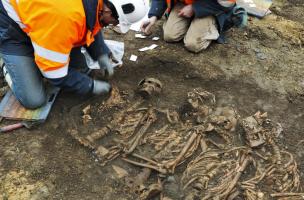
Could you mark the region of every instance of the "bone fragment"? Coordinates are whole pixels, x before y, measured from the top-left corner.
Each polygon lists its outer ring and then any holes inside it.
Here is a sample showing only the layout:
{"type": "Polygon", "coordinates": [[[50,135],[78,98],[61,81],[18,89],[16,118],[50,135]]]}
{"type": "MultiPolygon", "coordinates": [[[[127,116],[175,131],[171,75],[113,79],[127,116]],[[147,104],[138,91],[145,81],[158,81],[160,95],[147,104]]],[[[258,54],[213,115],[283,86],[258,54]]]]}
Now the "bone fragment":
{"type": "Polygon", "coordinates": [[[103,157],[107,155],[109,152],[109,150],[103,146],[101,145],[100,145],[97,147],[96,154],[103,157]]]}
{"type": "Polygon", "coordinates": [[[166,174],[167,172],[167,170],[160,167],[154,166],[150,164],[138,163],[140,162],[133,161],[129,159],[125,158],[123,158],[121,159],[132,164],[143,167],[147,168],[152,169],[159,172],[163,174],[166,174]]]}
{"type": "Polygon", "coordinates": [[[202,137],[200,141],[200,145],[202,150],[202,152],[206,152],[208,148],[208,146],[204,138],[202,137]]]}
{"type": "Polygon", "coordinates": [[[250,157],[248,156],[246,156],[246,158],[244,160],[236,170],[236,175],[234,177],[230,182],[228,186],[222,194],[218,195],[219,199],[226,199],[227,197],[235,187],[237,184],[243,172],[247,167],[250,161],[250,157]]]}
{"type": "Polygon", "coordinates": [[[140,155],[139,154],[133,153],[132,156],[133,156],[140,159],[144,160],[152,164],[158,165],[159,164],[155,161],[140,155]]]}
{"type": "Polygon", "coordinates": [[[176,159],[165,164],[165,167],[168,169],[172,168],[172,170],[173,172],[175,168],[178,164],[183,158],[187,152],[191,147],[193,143],[198,136],[198,134],[199,134],[197,130],[195,130],[192,134],[191,136],[180,153],[176,158],[176,159]]]}
{"type": "Polygon", "coordinates": [[[95,132],[94,132],[86,137],[87,140],[91,142],[93,142],[103,137],[108,134],[111,130],[111,126],[109,125],[104,127],[103,127],[99,130],[95,132]]]}
{"type": "Polygon", "coordinates": [[[112,167],[116,173],[118,178],[122,178],[129,175],[129,173],[124,169],[118,166],[114,165],[112,165],[112,167]]]}
{"type": "Polygon", "coordinates": [[[303,198],[304,198],[304,193],[274,193],[269,195],[271,195],[271,197],[286,197],[299,196],[303,198]]]}
{"type": "Polygon", "coordinates": [[[129,154],[133,152],[136,147],[139,143],[140,140],[146,132],[150,126],[155,120],[156,122],[156,116],[152,109],[151,109],[147,112],[147,116],[143,118],[147,119],[145,120],[147,121],[143,123],[145,123],[136,134],[134,138],[130,141],[130,147],[128,147],[123,151],[128,154],[129,154]]]}
{"type": "Polygon", "coordinates": [[[152,184],[147,188],[149,189],[145,191],[140,195],[140,199],[143,200],[147,200],[152,199],[159,195],[162,192],[163,188],[161,184],[162,183],[155,183],[157,184],[152,184]]]}

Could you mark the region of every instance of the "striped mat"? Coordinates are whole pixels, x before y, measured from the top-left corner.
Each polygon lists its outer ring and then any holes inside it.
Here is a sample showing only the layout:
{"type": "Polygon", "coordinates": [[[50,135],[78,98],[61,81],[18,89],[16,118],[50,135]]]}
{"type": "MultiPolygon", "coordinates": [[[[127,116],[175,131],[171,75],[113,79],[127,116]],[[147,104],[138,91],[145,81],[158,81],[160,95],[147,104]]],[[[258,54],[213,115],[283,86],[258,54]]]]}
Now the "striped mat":
{"type": "Polygon", "coordinates": [[[8,91],[2,100],[0,104],[0,116],[4,118],[17,120],[38,121],[42,121],[46,120],[51,108],[60,89],[55,87],[51,87],[47,89],[48,100],[47,103],[43,106],[37,109],[32,110],[24,108],[15,97],[10,89],[9,91],[8,91]]]}
{"type": "Polygon", "coordinates": [[[272,4],[272,0],[237,0],[237,4],[241,7],[245,8],[247,10],[248,14],[250,14],[259,18],[261,18],[271,13],[271,12],[269,9],[272,4]]]}

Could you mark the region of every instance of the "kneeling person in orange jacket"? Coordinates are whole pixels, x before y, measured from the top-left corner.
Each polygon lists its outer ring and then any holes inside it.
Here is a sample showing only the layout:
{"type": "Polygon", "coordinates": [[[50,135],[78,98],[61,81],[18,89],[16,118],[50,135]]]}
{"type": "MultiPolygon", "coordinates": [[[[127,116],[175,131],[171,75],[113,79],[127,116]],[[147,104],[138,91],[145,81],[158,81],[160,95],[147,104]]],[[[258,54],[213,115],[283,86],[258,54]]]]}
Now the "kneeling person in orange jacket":
{"type": "Polygon", "coordinates": [[[94,80],[84,73],[76,70],[74,66],[86,65],[84,56],[80,51],[80,47],[85,47],[87,51],[94,60],[98,62],[101,68],[107,71],[109,75],[113,74],[113,66],[110,61],[110,57],[111,53],[104,41],[101,29],[110,24],[116,25],[119,23],[122,32],[127,32],[131,24],[137,22],[145,16],[148,8],[144,0],[42,0],[0,0],[0,52],[4,62],[3,69],[5,77],[14,94],[23,106],[33,109],[42,106],[46,100],[46,96],[42,78],[45,77],[51,84],[81,95],[93,94],[98,95],[106,93],[110,91],[111,86],[106,82],[94,80]]]}

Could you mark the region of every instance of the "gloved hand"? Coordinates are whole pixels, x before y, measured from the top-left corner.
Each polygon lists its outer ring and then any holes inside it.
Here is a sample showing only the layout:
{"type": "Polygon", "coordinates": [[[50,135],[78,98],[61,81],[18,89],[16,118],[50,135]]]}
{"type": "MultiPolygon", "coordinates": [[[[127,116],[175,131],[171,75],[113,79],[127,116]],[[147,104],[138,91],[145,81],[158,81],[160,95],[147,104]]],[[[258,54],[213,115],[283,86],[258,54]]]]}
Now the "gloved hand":
{"type": "Polygon", "coordinates": [[[152,28],[155,24],[157,20],[157,17],[156,16],[152,16],[152,17],[142,23],[140,28],[142,32],[146,35],[151,35],[152,33],[152,28]]]}
{"type": "Polygon", "coordinates": [[[111,60],[110,56],[112,56],[107,54],[102,54],[98,59],[98,64],[99,64],[101,69],[105,71],[105,72],[109,77],[113,75],[114,73],[114,68],[113,63],[112,65],[110,58],[111,60]]]}
{"type": "Polygon", "coordinates": [[[109,83],[102,81],[94,80],[93,83],[93,88],[92,93],[95,95],[99,95],[109,93],[111,90],[111,85],[109,83]]]}

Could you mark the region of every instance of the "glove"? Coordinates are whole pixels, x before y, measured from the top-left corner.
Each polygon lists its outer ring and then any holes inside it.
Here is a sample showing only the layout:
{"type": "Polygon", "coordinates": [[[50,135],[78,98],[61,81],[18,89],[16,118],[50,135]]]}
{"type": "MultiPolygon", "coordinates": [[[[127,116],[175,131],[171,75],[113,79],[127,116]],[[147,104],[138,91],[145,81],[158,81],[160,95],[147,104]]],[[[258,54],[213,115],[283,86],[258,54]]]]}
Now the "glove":
{"type": "Polygon", "coordinates": [[[100,68],[104,70],[106,74],[110,77],[114,74],[114,67],[110,60],[110,55],[106,54],[102,54],[98,59],[98,63],[100,66],[100,68]]]}
{"type": "Polygon", "coordinates": [[[92,93],[95,95],[100,95],[108,93],[111,91],[111,85],[109,83],[102,81],[94,80],[93,83],[93,88],[92,93]]]}
{"type": "Polygon", "coordinates": [[[156,16],[152,16],[152,17],[142,23],[140,29],[141,27],[141,31],[146,35],[151,35],[152,33],[152,28],[156,22],[157,21],[157,17],[156,16]]]}

